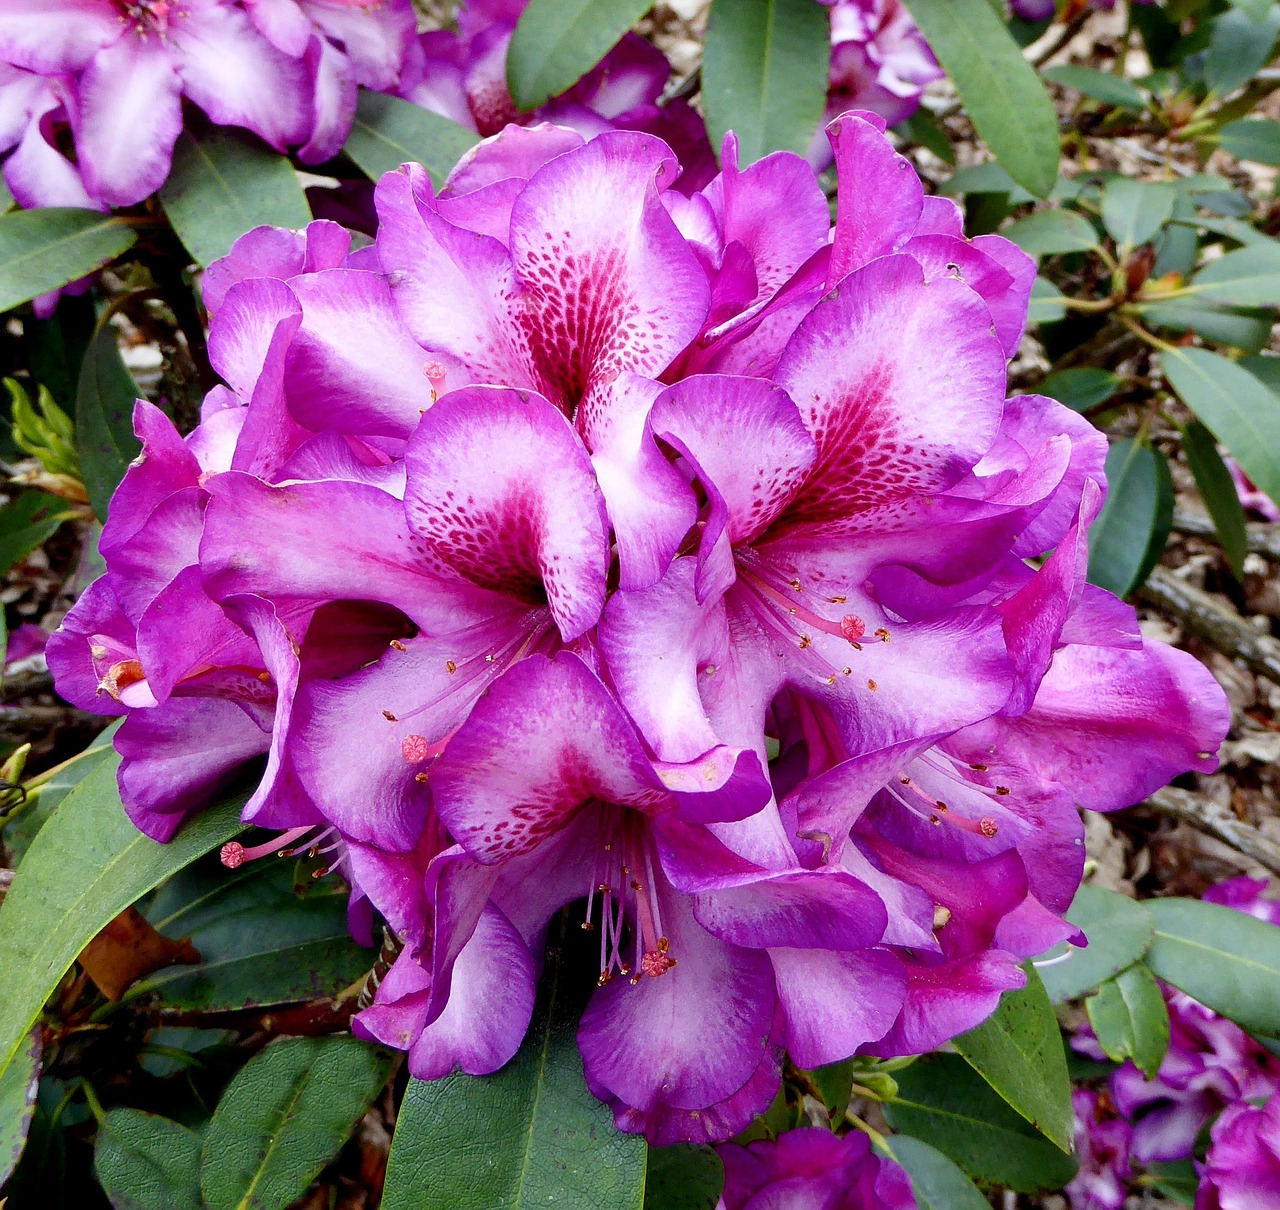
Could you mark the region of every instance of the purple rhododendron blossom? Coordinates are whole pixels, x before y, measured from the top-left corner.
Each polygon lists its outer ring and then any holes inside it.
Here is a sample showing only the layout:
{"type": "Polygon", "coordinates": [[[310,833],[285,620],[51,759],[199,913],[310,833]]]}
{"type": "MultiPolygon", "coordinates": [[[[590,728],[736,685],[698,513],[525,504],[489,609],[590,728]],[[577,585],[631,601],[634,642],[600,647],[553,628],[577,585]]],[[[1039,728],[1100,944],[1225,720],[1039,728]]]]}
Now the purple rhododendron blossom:
{"type": "Polygon", "coordinates": [[[1223,460],[1228,467],[1241,507],[1263,521],[1272,522],[1280,521],[1280,507],[1264,492],[1257,487],[1233,458],[1225,456],[1223,460]]]}
{"type": "Polygon", "coordinates": [[[1248,1103],[1237,1103],[1225,1110],[1212,1129],[1209,1149],[1203,1167],[1195,1204],[1196,1210],[1266,1210],[1280,1204],[1280,1097],[1273,1095],[1262,1108],[1248,1103]]]}
{"type": "Polygon", "coordinates": [[[228,864],[309,843],[350,880],[362,930],[376,908],[403,946],[356,1031],[406,1050],[415,1076],[494,1072],[516,1053],[529,1023],[550,919],[577,901],[600,961],[578,1034],[587,1083],[623,1127],[659,1143],[732,1138],[776,1095],[784,1050],[800,1065],[921,1052],[980,1022],[1023,977],[1018,963],[1077,933],[1062,918],[1082,875],[1083,835],[1076,803],[1120,808],[1188,769],[1211,770],[1230,715],[1222,692],[1190,655],[1142,640],[1132,610],[1085,583],[1087,528],[1103,502],[1105,441],[1079,416],[1044,396],[1005,399],[1006,363],[1020,342],[1034,266],[1000,237],[965,238],[955,204],[928,197],[874,114],[845,114],[830,125],[840,189],[837,223],[803,158],[779,153],[743,168],[729,136],[721,174],[693,192],[673,150],[649,132],[509,125],[468,152],[438,192],[417,164],[378,183],[376,242],[358,249],[336,224],[250,232],[205,275],[212,361],[224,378],[185,440],[155,407],[138,405],[143,451],[114,498],[101,545],[108,567],[48,646],[58,686],[78,706],[127,716],[117,736],[125,808],[159,840],[253,759],[266,764],[244,818],[284,836],[223,853],[228,864]]]}
{"type": "Polygon", "coordinates": [[[661,137],[675,153],[682,169],[681,188],[687,193],[703,187],[716,174],[716,162],[701,116],[681,98],[659,104],[672,70],[661,50],[634,33],[628,33],[578,82],[531,113],[522,113],[508,90],[506,68],[508,47],[527,0],[464,0],[458,12],[457,31],[433,30],[420,35],[410,51],[399,90],[400,96],[488,137],[510,125],[543,121],[577,130],[587,138],[610,129],[644,131],[661,137]]]}
{"type": "MultiPolygon", "coordinates": [[[[1014,16],[1023,20],[1036,22],[1050,20],[1054,17],[1057,6],[1057,0],[1009,0],[1009,9],[1014,16]]],[[[1073,0],[1074,10],[1083,10],[1085,3],[1100,11],[1110,11],[1115,8],[1116,0],[1073,0]]],[[[1155,0],[1131,0],[1132,3],[1147,4],[1155,0]]]]}
{"type": "Polygon", "coordinates": [[[757,1141],[745,1146],[726,1145],[716,1148],[725,1166],[725,1189],[716,1210],[915,1210],[917,1204],[908,1175],[897,1163],[873,1155],[869,1139],[864,1134],[852,1133],[839,1137],[817,1127],[786,1131],[774,1140],[757,1141]]]}
{"type": "Polygon", "coordinates": [[[1130,1158],[1132,1124],[1125,1118],[1117,1115],[1105,1096],[1086,1088],[1076,1088],[1072,1094],[1075,1125],[1074,1135],[1080,1170],[1064,1189],[1073,1210],[1123,1210],[1132,1173],[1130,1158]]]}
{"type": "Polygon", "coordinates": [[[297,147],[303,160],[316,163],[335,154],[345,141],[354,112],[357,83],[385,89],[394,87],[415,29],[410,0],[243,0],[143,0],[127,4],[117,0],[9,0],[0,7],[0,150],[17,145],[5,164],[6,181],[22,205],[78,205],[101,209],[138,203],[165,183],[183,121],[183,98],[197,105],[215,124],[246,127],[278,150],[297,147]],[[74,164],[62,153],[54,136],[60,128],[68,131],[75,150],[74,164]]]}
{"type": "MultiPolygon", "coordinates": [[[[825,121],[829,122],[849,110],[871,111],[893,126],[908,119],[918,110],[925,87],[945,74],[902,0],[821,0],[830,6],[832,52],[825,121]]],[[[820,170],[831,162],[830,147],[820,128],[807,154],[811,163],[820,170]]]]}
{"type": "MultiPolygon", "coordinates": [[[[1138,1163],[1181,1160],[1192,1156],[1200,1131],[1229,1105],[1272,1096],[1280,1087],[1280,1060],[1236,1025],[1176,989],[1161,985],[1170,1015],[1170,1047],[1155,1078],[1148,1080],[1132,1062],[1127,1062],[1108,1079],[1108,1100],[1111,1114],[1085,1114],[1077,1105],[1077,1118],[1088,1132],[1103,1132],[1089,1145],[1105,1154],[1116,1131],[1112,1115],[1117,1114],[1131,1125],[1127,1153],[1138,1163]]],[[[1280,924],[1280,901],[1264,898],[1266,880],[1238,876],[1208,889],[1202,898],[1244,912],[1272,924],[1280,924]]],[[[1073,1048],[1101,1061],[1105,1057],[1087,1025],[1072,1039],[1073,1048]]]]}

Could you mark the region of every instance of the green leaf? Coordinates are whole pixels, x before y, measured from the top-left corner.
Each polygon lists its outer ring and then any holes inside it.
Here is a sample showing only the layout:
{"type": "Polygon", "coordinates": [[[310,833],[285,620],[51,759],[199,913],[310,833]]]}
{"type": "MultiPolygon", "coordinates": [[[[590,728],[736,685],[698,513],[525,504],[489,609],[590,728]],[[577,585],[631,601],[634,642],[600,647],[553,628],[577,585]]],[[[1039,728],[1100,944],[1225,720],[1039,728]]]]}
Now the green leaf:
{"type": "Polygon", "coordinates": [[[724,134],[732,129],[738,137],[740,161],[744,166],[775,150],[789,150],[804,155],[822,119],[829,71],[830,43],[828,11],[809,0],[718,0],[712,6],[705,42],[702,72],[702,97],[713,147],[719,148],[724,134]]]}
{"type": "Polygon", "coordinates": [[[200,1187],[207,1210],[278,1210],[297,1200],[324,1166],[336,1154],[386,1082],[391,1062],[386,1052],[349,1036],[286,1039],[269,1045],[238,1072],[222,1096],[205,1133],[199,1168],[200,1187]]]}
{"type": "Polygon", "coordinates": [[[1009,195],[1009,204],[1016,205],[1034,201],[1035,197],[1016,182],[1000,164],[993,161],[964,167],[955,172],[940,186],[940,192],[948,196],[991,193],[1009,195]]]}
{"type": "Polygon", "coordinates": [[[292,228],[305,228],[312,215],[297,175],[287,158],[272,150],[253,135],[233,127],[218,126],[196,136],[184,129],[175,145],[172,171],[158,193],[167,217],[191,256],[203,267],[228,253],[235,240],[253,228],[265,225],[292,228]]]}
{"type": "Polygon", "coordinates": [[[1188,1206],[1194,1206],[1200,1182],[1193,1160],[1189,1159],[1169,1162],[1155,1161],[1148,1162],[1145,1166],[1155,1188],[1177,1203],[1188,1206]]]}
{"type": "Polygon", "coordinates": [[[5,953],[6,978],[0,982],[0,1073],[13,1061],[27,1033],[54,989],[86,944],[119,913],[174,872],[241,831],[239,813],[246,796],[227,799],[196,814],[166,846],[141,835],[123,811],[116,786],[117,757],[101,762],[65,799],[34,840],[0,909],[0,952],[5,953]]]}
{"type": "Polygon", "coordinates": [[[1156,978],[1144,963],[1138,962],[1104,984],[1086,1000],[1085,1007],[1099,1044],[1110,1059],[1119,1064],[1130,1058],[1149,1080],[1155,1076],[1163,1060],[1170,1041],[1170,1024],[1168,1010],[1156,978]]]}
{"type": "Polygon", "coordinates": [[[516,1059],[495,1074],[476,1078],[459,1073],[434,1081],[411,1080],[400,1108],[388,1163],[383,1210],[517,1210],[554,1203],[572,1191],[572,1205],[638,1210],[643,1205],[647,1148],[642,1137],[616,1132],[610,1112],[586,1090],[576,1038],[576,1007],[563,1003],[568,998],[560,965],[554,964],[545,978],[545,1000],[516,1059]]]}
{"type": "Polygon", "coordinates": [[[519,19],[507,55],[507,84],[518,108],[528,112],[567,90],[596,65],[651,6],[651,0],[530,0],[519,19]]]}
{"type": "Polygon", "coordinates": [[[50,207],[32,210],[21,210],[0,215],[0,311],[4,311],[95,272],[133,245],[136,237],[131,227],[122,219],[89,210],[50,207]]]}
{"type": "Polygon", "coordinates": [[[649,1149],[648,1154],[643,1203],[644,1210],[716,1210],[724,1185],[724,1167],[717,1153],[709,1146],[675,1145],[649,1149]]]}
{"type": "Polygon", "coordinates": [[[1245,118],[1227,124],[1218,133],[1218,145],[1238,158],[1272,166],[1280,166],[1280,122],[1266,118],[1245,118]]]}
{"type": "Polygon", "coordinates": [[[1267,344],[1275,319],[1271,309],[1233,307],[1206,300],[1184,297],[1161,303],[1140,305],[1139,311],[1150,323],[1177,331],[1192,331],[1210,341],[1235,347],[1249,353],[1257,353],[1267,344]]]}
{"type": "Polygon", "coordinates": [[[97,736],[89,747],[41,776],[46,778],[29,797],[28,804],[14,816],[0,823],[4,833],[4,844],[17,868],[35,837],[61,801],[100,763],[112,756],[112,739],[122,720],[118,720],[97,736]]]}
{"type": "Polygon", "coordinates": [[[1261,381],[1234,362],[1204,349],[1188,347],[1161,352],[1160,363],[1168,382],[1198,418],[1230,452],[1253,482],[1271,498],[1280,500],[1280,398],[1261,381]]]}
{"type": "Polygon", "coordinates": [[[1101,214],[1104,227],[1120,247],[1130,249],[1151,241],[1166,222],[1171,218],[1178,196],[1177,186],[1164,182],[1145,182],[1126,177],[1117,177],[1107,183],[1102,192],[1101,214]]]}
{"type": "Polygon", "coordinates": [[[1266,355],[1254,355],[1242,357],[1238,360],[1237,364],[1262,382],[1275,393],[1280,394],[1280,356],[1266,355]]]}
{"type": "Polygon", "coordinates": [[[1268,14],[1272,6],[1273,0],[1229,0],[1231,6],[1243,12],[1256,22],[1261,22],[1268,14]]]}
{"type": "Polygon", "coordinates": [[[1146,903],[1156,922],[1156,938],[1146,960],[1154,974],[1249,1031],[1272,1036],[1280,1035],[1280,928],[1224,906],[1187,898],[1152,899],[1146,903]]]}
{"type": "Polygon", "coordinates": [[[75,508],[70,508],[65,500],[39,491],[26,491],[0,509],[0,575],[8,572],[14,565],[27,557],[57,531],[64,521],[77,515],[75,508]]]}
{"type": "Polygon", "coordinates": [[[1005,23],[986,0],[907,0],[907,7],[953,82],[974,126],[1011,177],[1036,196],[1046,197],[1058,176],[1059,136],[1055,108],[1039,77],[1012,38],[1005,23]]]}
{"type": "Polygon", "coordinates": [[[996,1013],[979,1026],[953,1039],[953,1045],[1007,1103],[1065,1152],[1072,1148],[1073,1118],[1062,1036],[1046,991],[1034,968],[1026,963],[1027,981],[1025,987],[1004,993],[996,1013]]]}
{"type": "Polygon", "coordinates": [[[95,514],[104,523],[107,518],[109,501],[130,463],[142,448],[132,429],[132,414],[139,391],[119,352],[114,327],[108,322],[100,325],[91,340],[81,367],[76,400],[76,448],[87,493],[95,514]]]}
{"type": "Polygon", "coordinates": [[[1090,551],[1088,581],[1122,598],[1140,586],[1160,558],[1172,526],[1173,488],[1169,465],[1161,453],[1144,444],[1128,438],[1114,444],[1108,452],[1105,467],[1109,488],[1106,502],[1089,535],[1090,551]]]}
{"type": "Polygon", "coordinates": [[[889,1142],[893,1159],[905,1169],[911,1179],[917,1210],[990,1210],[989,1204],[961,1168],[941,1152],[921,1140],[905,1135],[897,1134],[889,1142]]]}
{"type": "Polygon", "coordinates": [[[1091,68],[1075,65],[1062,65],[1046,69],[1041,73],[1047,79],[1080,92],[1085,96],[1116,107],[1140,110],[1147,106],[1147,97],[1136,85],[1121,76],[1091,68]]]}
{"type": "Polygon", "coordinates": [[[852,1058],[815,1068],[810,1073],[814,1084],[822,1094],[824,1102],[830,1112],[832,1121],[837,1122],[843,1120],[850,1101],[857,1061],[852,1058]]]}
{"type": "Polygon", "coordinates": [[[1014,1112],[958,1055],[936,1054],[924,1057],[896,1074],[900,1096],[885,1106],[885,1116],[895,1131],[926,1139],[975,1179],[1007,1186],[1022,1193],[1063,1187],[1076,1172],[1076,1163],[1014,1112]]]}
{"type": "Polygon", "coordinates": [[[1040,324],[1055,322],[1064,318],[1067,312],[1065,304],[1066,297],[1054,284],[1043,277],[1037,276],[1032,287],[1028,315],[1029,322],[1040,324]]]}
{"type": "Polygon", "coordinates": [[[1048,375],[1040,385],[1040,392],[1056,399],[1076,412],[1085,412],[1111,398],[1124,383],[1124,379],[1110,371],[1092,367],[1059,371],[1048,375]]]}
{"type": "Polygon", "coordinates": [[[423,164],[436,189],[440,189],[459,159],[480,140],[478,135],[462,126],[403,99],[361,89],[353,125],[344,150],[372,181],[408,162],[423,164]]]}
{"type": "Polygon", "coordinates": [[[1220,543],[1234,574],[1239,578],[1243,575],[1243,563],[1248,550],[1245,516],[1235,485],[1211,434],[1200,422],[1194,421],[1183,430],[1183,449],[1198,488],[1215,525],[1220,543]]]}
{"type": "Polygon", "coordinates": [[[200,1135],[168,1118],[128,1108],[118,1108],[109,1112],[99,1127],[94,1154],[94,1171],[115,1210],[201,1210],[199,1182],[200,1135]]]}
{"type": "Polygon", "coordinates": [[[167,1006],[200,1011],[228,1010],[330,997],[349,985],[372,965],[374,956],[351,939],[346,918],[346,895],[340,887],[306,878],[305,894],[296,893],[289,862],[254,862],[233,874],[217,864],[195,866],[170,879],[146,907],[145,915],[157,930],[171,937],[189,937],[203,959],[199,964],[168,967],[131,986],[128,997],[155,995],[167,1006]]]}
{"type": "Polygon", "coordinates": [[[1211,39],[1203,61],[1204,81],[1219,97],[1247,84],[1270,59],[1280,28],[1280,5],[1272,4],[1260,22],[1238,9],[1224,13],[1215,20],[1211,39]]]}
{"type": "Polygon", "coordinates": [[[1035,256],[1087,251],[1096,247],[1098,243],[1097,235],[1089,222],[1075,211],[1057,209],[1036,212],[1014,223],[1000,233],[1031,255],[1035,256]]]}
{"type": "Polygon", "coordinates": [[[43,1055],[41,1032],[38,1028],[32,1030],[12,1061],[0,1074],[0,1187],[10,1177],[21,1157],[35,1112],[43,1055]]]}
{"type": "Polygon", "coordinates": [[[1038,970],[1052,1004],[1062,1004],[1094,989],[1143,957],[1154,939],[1154,921],[1143,905],[1121,894],[1091,885],[1083,885],[1078,890],[1067,915],[1068,921],[1081,929],[1089,942],[1085,948],[1058,946],[1036,959],[1038,970]]]}
{"type": "Polygon", "coordinates": [[[892,128],[893,132],[908,142],[916,143],[925,148],[945,163],[955,166],[956,154],[945,131],[931,112],[922,107],[909,118],[892,128]]]}
{"type": "Polygon", "coordinates": [[[1210,262],[1193,279],[1192,287],[1202,296],[1235,305],[1248,306],[1274,306],[1280,303],[1280,244],[1268,243],[1238,249],[1210,262]]]}

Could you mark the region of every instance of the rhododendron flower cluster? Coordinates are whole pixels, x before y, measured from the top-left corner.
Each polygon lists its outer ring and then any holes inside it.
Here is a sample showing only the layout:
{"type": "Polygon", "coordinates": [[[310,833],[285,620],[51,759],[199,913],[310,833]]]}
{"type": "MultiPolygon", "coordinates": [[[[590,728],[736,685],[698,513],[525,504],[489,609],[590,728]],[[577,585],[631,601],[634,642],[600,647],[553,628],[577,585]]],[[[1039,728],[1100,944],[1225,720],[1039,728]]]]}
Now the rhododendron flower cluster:
{"type": "MultiPolygon", "coordinates": [[[[877,113],[893,126],[908,119],[918,110],[925,87],[945,74],[902,0],[821,0],[830,6],[832,51],[826,110],[827,121],[852,108],[877,113]]],[[[820,169],[830,163],[830,146],[819,129],[807,157],[820,169]]]]}
{"type": "MultiPolygon", "coordinates": [[[[1161,984],[1170,1019],[1170,1045],[1159,1071],[1150,1081],[1130,1060],[1111,1075],[1104,1096],[1082,1088],[1074,1094],[1077,1144],[1082,1157],[1081,1172],[1068,1188],[1073,1210],[1120,1210],[1136,1165],[1192,1158],[1201,1131],[1216,1119],[1235,1121],[1241,1107],[1273,1096],[1280,1088],[1280,1060],[1236,1025],[1181,992],[1161,984]]],[[[1280,901],[1263,897],[1266,881],[1241,876],[1211,887],[1202,898],[1246,913],[1273,924],[1280,924],[1280,901]]],[[[1106,1058],[1086,1025],[1071,1042],[1075,1049],[1097,1060],[1106,1058]]]]}
{"type": "Polygon", "coordinates": [[[802,1128],[781,1133],[775,1140],[763,1140],[743,1146],[726,1145],[716,1148],[725,1166],[725,1189],[716,1210],[767,1210],[771,1207],[811,1207],[823,1210],[916,1210],[917,1204],[908,1175],[897,1163],[874,1156],[868,1136],[853,1132],[840,1138],[820,1128],[802,1128]]]}
{"type": "Polygon", "coordinates": [[[1083,871],[1081,803],[1104,810],[1137,801],[1181,770],[1211,770],[1229,718],[1223,693],[1194,659],[1141,637],[1131,609],[1084,582],[1087,527],[1102,503],[1105,441],[1079,416],[1046,397],[1005,398],[1006,365],[1021,337],[1034,265],[1003,238],[966,239],[956,204],[929,196],[874,114],[848,113],[829,125],[840,189],[837,222],[804,159],[781,153],[742,167],[730,135],[718,176],[692,194],[671,188],[682,168],[669,146],[647,132],[508,126],[467,153],[438,193],[417,164],[386,175],[377,187],[377,241],[358,250],[336,224],[250,232],[205,277],[210,356],[223,379],[185,440],[157,408],[137,405],[143,451],[114,498],[100,547],[108,566],[48,645],[59,689],[79,706],[126,716],[116,738],[124,803],[140,829],[161,840],[256,758],[258,777],[244,820],[284,836],[226,847],[226,863],[309,846],[351,881],[357,927],[376,909],[403,947],[355,1030],[404,1050],[415,1076],[493,1072],[513,1057],[529,1025],[548,925],[568,904],[599,955],[578,1035],[587,1084],[623,1127],[658,1143],[731,1138],[776,1095],[784,1050],[800,1065],[927,1051],[982,1020],[1023,976],[1018,963],[1077,933],[1063,918],[1083,871]]]}
{"type": "Polygon", "coordinates": [[[685,193],[704,187],[717,169],[702,117],[682,98],[659,104],[671,74],[671,66],[662,51],[635,33],[628,33],[577,84],[531,113],[522,113],[507,86],[507,50],[528,0],[464,0],[459,9],[456,31],[433,30],[422,33],[411,48],[398,94],[486,137],[512,123],[549,122],[574,129],[588,137],[609,129],[645,131],[661,137],[674,151],[683,170],[680,185],[685,193]]]}
{"type": "Polygon", "coordinates": [[[1280,1203],[1280,1098],[1274,1095],[1261,1107],[1245,1102],[1238,1102],[1227,1109],[1214,1125],[1195,1203],[1196,1210],[1265,1210],[1280,1203]]]}
{"type": "Polygon", "coordinates": [[[182,123],[184,98],[202,110],[214,124],[247,128],[279,150],[296,149],[304,162],[318,163],[334,155],[345,142],[355,110],[357,84],[387,90],[396,85],[416,27],[410,0],[46,0],[0,3],[0,152],[16,147],[5,163],[5,179],[16,200],[25,207],[71,205],[101,209],[138,203],[165,183],[182,123]],[[74,159],[67,157],[65,139],[74,147],[74,159]]]}

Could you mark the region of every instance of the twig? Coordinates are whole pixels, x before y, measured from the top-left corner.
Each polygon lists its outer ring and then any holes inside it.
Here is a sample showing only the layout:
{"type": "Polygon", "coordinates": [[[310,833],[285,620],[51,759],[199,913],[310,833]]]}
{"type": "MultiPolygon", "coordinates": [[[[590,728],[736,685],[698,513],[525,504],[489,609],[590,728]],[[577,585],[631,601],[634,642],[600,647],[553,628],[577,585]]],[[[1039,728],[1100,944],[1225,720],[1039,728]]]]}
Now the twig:
{"type": "Polygon", "coordinates": [[[1227,655],[1240,660],[1253,672],[1280,684],[1280,641],[1255,630],[1234,611],[1224,606],[1207,593],[1177,579],[1164,567],[1156,567],[1139,593],[1142,599],[1175,617],[1183,628],[1208,642],[1227,655]]]}
{"type": "Polygon", "coordinates": [[[1280,876],[1280,846],[1250,824],[1237,818],[1232,812],[1211,799],[1174,787],[1166,787],[1152,795],[1146,804],[1161,813],[1186,823],[1254,860],[1275,875],[1280,876]]]}
{"type": "MultiPolygon", "coordinates": [[[[1268,523],[1250,523],[1246,525],[1247,546],[1248,550],[1274,560],[1280,560],[1280,524],[1268,523]]],[[[1213,520],[1207,514],[1179,509],[1175,510],[1173,524],[1174,530],[1191,536],[1215,538],[1217,533],[1213,520]]]]}
{"type": "Polygon", "coordinates": [[[1048,44],[1028,58],[1032,65],[1038,68],[1065,48],[1072,39],[1081,31],[1091,15],[1090,11],[1086,10],[1066,24],[1048,44]]]}
{"type": "Polygon", "coordinates": [[[689,75],[671,85],[664,93],[661,99],[661,104],[665,105],[674,100],[681,99],[688,99],[699,92],[701,85],[701,67],[699,66],[692,71],[689,75]]]}

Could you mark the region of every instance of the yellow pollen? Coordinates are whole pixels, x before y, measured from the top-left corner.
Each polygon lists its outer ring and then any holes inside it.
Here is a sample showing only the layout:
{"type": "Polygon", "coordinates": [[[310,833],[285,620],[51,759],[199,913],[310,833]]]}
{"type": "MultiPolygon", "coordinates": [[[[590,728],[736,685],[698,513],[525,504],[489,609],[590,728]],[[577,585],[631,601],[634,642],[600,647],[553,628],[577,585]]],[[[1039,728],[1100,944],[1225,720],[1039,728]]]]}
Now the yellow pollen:
{"type": "Polygon", "coordinates": [[[888,643],[891,638],[890,631],[886,628],[882,627],[875,630],[875,636],[883,642],[888,643]]]}
{"type": "Polygon", "coordinates": [[[383,709],[382,714],[385,719],[390,722],[394,722],[398,721],[396,717],[392,712],[383,709]]]}
{"type": "Polygon", "coordinates": [[[1000,786],[996,786],[996,792],[998,796],[1008,796],[1011,792],[1009,788],[1000,786]]]}
{"type": "Polygon", "coordinates": [[[394,649],[400,652],[405,652],[407,649],[404,643],[397,639],[390,641],[390,646],[394,649]]]}
{"type": "Polygon", "coordinates": [[[426,772],[420,772],[415,775],[415,781],[419,783],[426,783],[429,779],[429,774],[426,772]]]}
{"type": "Polygon", "coordinates": [[[799,637],[799,646],[801,650],[809,648],[812,644],[811,636],[807,634],[801,634],[799,637]]]}
{"type": "Polygon", "coordinates": [[[868,679],[867,684],[868,689],[872,692],[876,692],[878,689],[878,685],[876,681],[872,679],[868,679]]]}
{"type": "Polygon", "coordinates": [[[446,666],[447,672],[451,675],[457,672],[457,664],[451,660],[446,660],[446,666]]]}
{"type": "Polygon", "coordinates": [[[798,592],[802,591],[802,583],[798,578],[794,578],[789,581],[790,588],[798,592]]]}
{"type": "Polygon", "coordinates": [[[847,677],[852,675],[852,668],[847,666],[842,669],[842,674],[847,677]]]}

